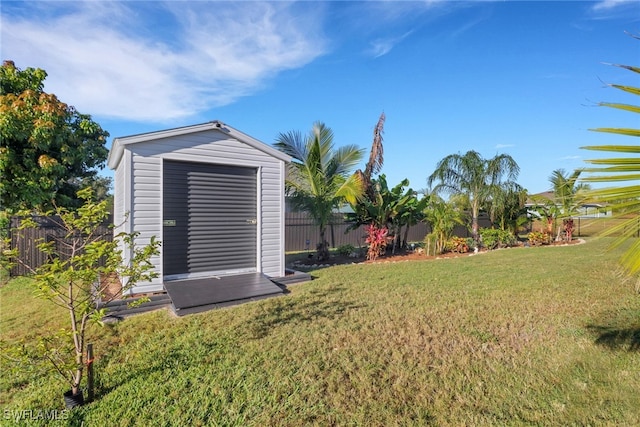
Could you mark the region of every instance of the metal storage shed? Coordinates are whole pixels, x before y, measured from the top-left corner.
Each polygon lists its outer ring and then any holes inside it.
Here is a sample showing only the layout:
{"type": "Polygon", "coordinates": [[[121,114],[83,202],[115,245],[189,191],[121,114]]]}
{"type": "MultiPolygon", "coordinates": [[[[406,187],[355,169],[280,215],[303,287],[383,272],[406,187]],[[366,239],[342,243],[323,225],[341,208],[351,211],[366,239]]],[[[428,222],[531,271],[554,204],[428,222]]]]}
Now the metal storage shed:
{"type": "MultiPolygon", "coordinates": [[[[161,253],[153,262],[159,277],[152,282],[138,284],[130,293],[151,293],[176,288],[182,290],[179,300],[189,293],[186,283],[201,283],[206,277],[217,283],[225,278],[245,275],[252,280],[257,276],[280,277],[285,276],[284,247],[284,190],[285,164],[291,160],[289,156],[219,121],[114,139],[108,160],[109,167],[115,171],[114,214],[115,232],[139,232],[137,243],[146,244],[153,235],[162,241],[161,253]]],[[[227,299],[238,293],[253,298],[264,291],[255,286],[250,290],[231,292],[227,299]]],[[[229,282],[223,286],[240,289],[229,282]]]]}

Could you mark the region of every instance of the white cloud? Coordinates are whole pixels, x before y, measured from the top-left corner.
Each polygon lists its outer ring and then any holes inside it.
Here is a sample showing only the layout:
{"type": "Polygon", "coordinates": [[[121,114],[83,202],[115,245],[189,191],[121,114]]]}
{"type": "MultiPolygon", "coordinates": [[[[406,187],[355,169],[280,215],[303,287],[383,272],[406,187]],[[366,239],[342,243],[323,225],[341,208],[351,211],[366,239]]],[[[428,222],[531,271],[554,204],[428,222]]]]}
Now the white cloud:
{"type": "Polygon", "coordinates": [[[2,59],[13,59],[19,68],[38,67],[48,72],[44,90],[56,94],[61,100],[77,107],[79,111],[97,116],[138,121],[163,122],[195,114],[209,108],[225,105],[260,88],[266,80],[281,71],[301,67],[326,52],[321,30],[321,11],[310,8],[298,9],[290,3],[198,2],[138,3],[90,2],[54,3],[61,6],[56,9],[53,4],[35,2],[28,13],[10,15],[5,7],[2,13],[2,59]]]}
{"type": "Polygon", "coordinates": [[[378,39],[372,42],[369,52],[374,58],[378,58],[387,54],[398,44],[412,33],[412,31],[409,31],[398,37],[383,39],[378,39]]]}
{"type": "Polygon", "coordinates": [[[597,11],[606,11],[622,6],[626,6],[637,0],[603,0],[598,2],[597,2],[592,6],[592,10],[597,11]]]}
{"type": "Polygon", "coordinates": [[[582,156],[576,155],[569,155],[567,156],[562,157],[558,160],[578,160],[582,159],[582,156]]]}
{"type": "Polygon", "coordinates": [[[515,147],[515,145],[513,144],[498,144],[494,147],[497,149],[513,147],[515,147]]]}

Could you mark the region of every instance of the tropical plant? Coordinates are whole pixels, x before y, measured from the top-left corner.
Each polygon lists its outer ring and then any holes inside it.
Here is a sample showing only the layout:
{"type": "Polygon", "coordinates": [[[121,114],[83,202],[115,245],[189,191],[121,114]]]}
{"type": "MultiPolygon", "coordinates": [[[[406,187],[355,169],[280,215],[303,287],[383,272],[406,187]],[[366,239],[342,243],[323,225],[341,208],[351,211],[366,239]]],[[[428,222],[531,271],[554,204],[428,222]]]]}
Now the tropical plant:
{"type": "Polygon", "coordinates": [[[583,202],[585,193],[590,187],[588,184],[578,181],[583,169],[578,169],[569,174],[562,169],[555,169],[549,178],[552,188],[554,196],[554,202],[558,207],[559,217],[564,218],[562,228],[558,227],[558,235],[557,240],[560,240],[560,231],[564,229],[567,241],[571,233],[565,226],[571,223],[564,220],[570,218],[577,213],[578,209],[583,202]]]}
{"type": "Polygon", "coordinates": [[[455,226],[464,224],[464,215],[451,204],[436,195],[432,195],[427,206],[424,210],[425,219],[429,222],[431,229],[431,234],[435,236],[435,252],[442,253],[445,251],[447,241],[452,237],[455,226]]]}
{"type": "MultiPolygon", "coordinates": [[[[46,214],[58,220],[61,227],[65,232],[64,238],[40,242],[36,247],[47,256],[47,262],[35,269],[18,258],[17,250],[6,250],[1,254],[4,260],[21,263],[33,273],[34,295],[67,310],[69,317],[68,327],[39,338],[36,346],[3,347],[3,354],[11,359],[19,369],[28,366],[48,366],[58,373],[70,387],[72,395],[78,395],[87,361],[85,345],[90,324],[100,324],[107,311],[97,306],[95,301],[99,298],[107,302],[125,293],[141,281],[148,281],[157,276],[149,259],[159,253],[159,243],[153,236],[147,245],[135,244],[136,234],[121,233],[112,241],[104,239],[98,228],[108,216],[107,201],[94,202],[91,188],[79,190],[77,197],[85,203],[75,212],[63,207],[57,207],[46,214]],[[110,296],[104,295],[108,285],[107,279],[116,275],[123,281],[122,289],[110,296]],[[122,262],[124,250],[132,256],[127,263],[122,262]]],[[[24,213],[18,230],[38,226],[29,213],[24,213]]]]}
{"type": "MultiPolygon", "coordinates": [[[[628,218],[616,226],[605,231],[604,235],[619,235],[614,245],[618,245],[638,232],[638,216],[640,212],[640,185],[636,184],[640,177],[640,145],[615,145],[608,145],[586,146],[581,148],[590,150],[610,152],[618,154],[625,154],[629,156],[600,159],[591,159],[586,162],[598,166],[583,169],[591,175],[582,180],[594,183],[618,183],[629,181],[630,185],[618,185],[589,191],[588,196],[599,201],[616,205],[619,216],[626,214],[628,218]]],[[[633,243],[622,258],[622,263],[630,274],[640,273],[640,239],[634,239],[633,243]]],[[[634,128],[596,128],[591,131],[614,134],[640,137],[640,129],[634,128]]],[[[640,113],[640,106],[620,103],[602,102],[598,105],[635,113],[640,113]]],[[[640,87],[626,85],[610,84],[610,87],[635,95],[640,95],[640,87]]],[[[615,64],[610,65],[640,74],[640,67],[615,64]]],[[[633,36],[636,40],[640,37],[633,36]]]]}
{"type": "Polygon", "coordinates": [[[574,228],[574,222],[573,218],[566,218],[564,219],[563,220],[563,228],[566,234],[566,239],[569,243],[572,239],[574,228]]]}
{"type": "Polygon", "coordinates": [[[466,253],[470,250],[466,238],[454,236],[447,241],[446,245],[446,249],[452,252],[457,253],[466,253]]]}
{"type": "Polygon", "coordinates": [[[326,260],[329,256],[328,243],[325,237],[326,230],[334,210],[346,202],[353,204],[363,196],[363,182],[357,174],[351,174],[350,170],[362,159],[363,151],[354,145],[347,145],[334,150],[333,133],[324,123],[316,122],[306,137],[296,130],[280,134],[275,145],[278,149],[292,157],[293,161],[288,171],[288,176],[285,182],[286,191],[294,209],[308,212],[319,227],[320,242],[317,246],[317,255],[319,260],[326,260]]]}
{"type": "Polygon", "coordinates": [[[560,207],[553,200],[541,195],[532,195],[531,198],[534,204],[530,209],[536,215],[541,219],[544,225],[543,231],[550,237],[553,233],[554,223],[561,213],[560,207]]]}
{"type": "Polygon", "coordinates": [[[365,195],[371,200],[375,199],[374,185],[372,181],[373,174],[378,174],[382,169],[384,162],[383,137],[384,129],[384,123],[386,119],[385,113],[382,112],[374,129],[373,135],[373,139],[369,157],[363,173],[360,169],[356,172],[363,183],[365,195]]]}
{"type": "Polygon", "coordinates": [[[453,154],[446,157],[437,164],[436,169],[428,179],[429,187],[438,180],[438,184],[434,187],[434,191],[452,194],[462,193],[468,196],[471,208],[472,222],[471,230],[475,241],[479,240],[478,218],[480,210],[490,198],[495,188],[505,185],[508,181],[515,181],[519,172],[519,167],[511,156],[504,154],[497,155],[490,159],[484,159],[476,151],[469,151],[463,155],[459,154],[453,154]]]}
{"type": "Polygon", "coordinates": [[[527,234],[527,236],[529,244],[534,246],[545,245],[550,243],[550,236],[548,233],[540,231],[533,231],[527,234]]]}
{"type": "Polygon", "coordinates": [[[589,185],[578,181],[583,169],[576,169],[570,174],[563,169],[555,169],[549,178],[549,182],[552,184],[552,188],[556,204],[558,204],[561,210],[560,212],[563,217],[569,217],[575,214],[584,199],[584,192],[589,189],[589,185]]]}
{"type": "Polygon", "coordinates": [[[354,229],[366,224],[372,224],[379,228],[386,227],[393,238],[393,251],[406,243],[406,238],[410,226],[414,225],[421,220],[423,216],[422,212],[427,202],[426,198],[418,199],[417,193],[410,188],[405,191],[405,187],[409,185],[407,178],[389,190],[385,174],[381,174],[377,179],[371,179],[373,197],[367,196],[352,205],[353,213],[346,213],[347,221],[351,223],[349,230],[354,229]],[[404,241],[402,241],[402,232],[404,226],[404,241]]]}
{"type": "Polygon", "coordinates": [[[396,246],[406,248],[408,243],[408,236],[410,227],[415,225],[424,220],[424,211],[429,201],[429,197],[425,196],[418,198],[417,193],[409,189],[406,193],[407,198],[402,205],[397,217],[398,234],[396,240],[396,246]],[[404,235],[400,232],[404,226],[404,235]],[[402,235],[402,240],[399,239],[402,235]]]}
{"type": "Polygon", "coordinates": [[[480,231],[482,245],[487,249],[492,250],[498,248],[509,247],[515,245],[517,241],[515,235],[509,230],[496,229],[488,228],[481,228],[480,231]]]}
{"type": "Polygon", "coordinates": [[[488,202],[490,219],[493,224],[501,229],[509,232],[516,236],[519,228],[528,222],[527,211],[525,205],[527,198],[527,190],[514,182],[508,182],[501,186],[495,186],[488,202]]]}
{"type": "Polygon", "coordinates": [[[367,236],[365,241],[368,245],[367,260],[375,260],[380,255],[384,254],[387,243],[388,228],[384,227],[378,227],[374,224],[369,224],[364,227],[367,236]]]}

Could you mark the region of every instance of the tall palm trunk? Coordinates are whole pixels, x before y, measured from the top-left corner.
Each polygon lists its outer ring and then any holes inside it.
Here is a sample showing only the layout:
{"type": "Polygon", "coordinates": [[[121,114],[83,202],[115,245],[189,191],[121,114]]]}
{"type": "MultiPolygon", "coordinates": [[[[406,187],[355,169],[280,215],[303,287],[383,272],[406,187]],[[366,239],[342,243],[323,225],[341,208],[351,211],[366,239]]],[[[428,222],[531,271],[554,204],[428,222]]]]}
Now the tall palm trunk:
{"type": "Polygon", "coordinates": [[[329,259],[329,254],[328,243],[325,238],[326,230],[326,224],[322,224],[320,227],[320,242],[317,247],[317,256],[318,260],[323,261],[329,259]]]}

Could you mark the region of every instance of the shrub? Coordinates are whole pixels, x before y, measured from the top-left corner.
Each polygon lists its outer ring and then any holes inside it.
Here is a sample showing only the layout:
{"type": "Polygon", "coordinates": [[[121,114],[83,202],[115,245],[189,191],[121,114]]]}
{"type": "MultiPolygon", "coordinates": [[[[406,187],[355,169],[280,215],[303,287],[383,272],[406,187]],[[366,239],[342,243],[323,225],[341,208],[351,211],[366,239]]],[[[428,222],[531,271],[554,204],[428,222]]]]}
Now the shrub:
{"type": "Polygon", "coordinates": [[[536,246],[549,244],[550,240],[549,234],[545,232],[535,231],[534,232],[530,232],[528,235],[528,241],[531,245],[536,246]]]}
{"type": "Polygon", "coordinates": [[[340,255],[346,256],[350,256],[354,253],[356,252],[356,248],[353,245],[349,244],[344,244],[346,245],[342,245],[337,248],[337,253],[340,255]]]}
{"type": "Polygon", "coordinates": [[[387,239],[388,229],[385,227],[378,228],[375,224],[371,224],[364,227],[365,231],[367,235],[365,242],[369,244],[367,255],[367,260],[375,260],[380,255],[384,253],[387,243],[387,239]]]}
{"type": "Polygon", "coordinates": [[[446,248],[450,251],[456,253],[466,253],[469,251],[469,247],[467,243],[467,238],[457,237],[453,236],[447,243],[446,248]]]}
{"type": "Polygon", "coordinates": [[[437,250],[437,246],[438,238],[436,234],[432,233],[426,235],[423,241],[423,246],[424,250],[427,255],[435,254],[437,250]]]}
{"type": "Polygon", "coordinates": [[[484,228],[480,230],[481,239],[483,246],[490,250],[498,248],[514,246],[516,243],[516,238],[510,231],[497,229],[484,228]]]}
{"type": "Polygon", "coordinates": [[[473,237],[467,237],[466,240],[467,245],[469,249],[470,250],[474,250],[476,247],[476,243],[473,237]]]}

